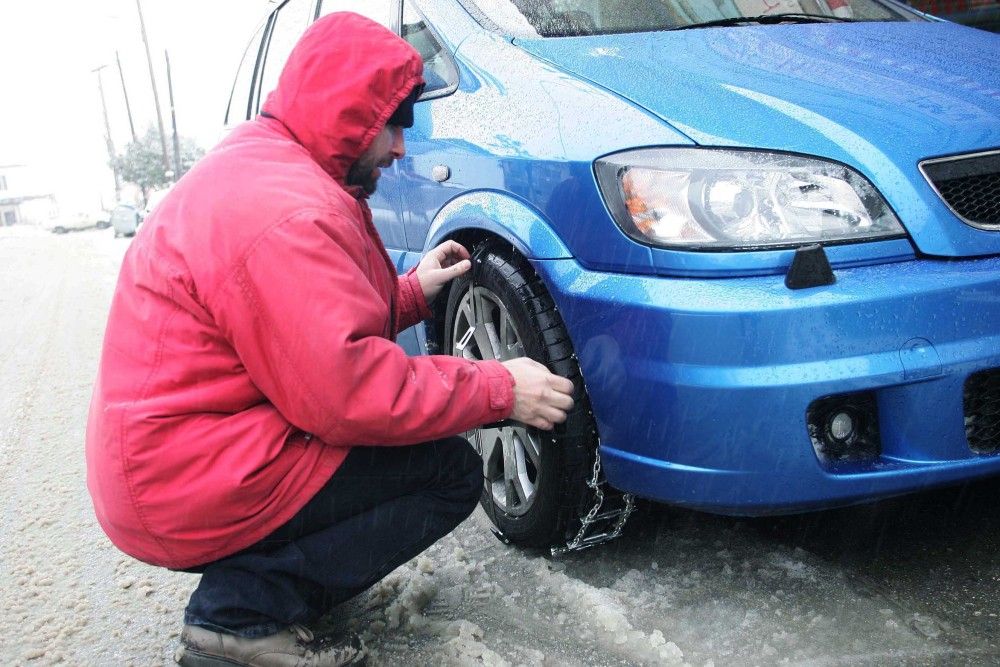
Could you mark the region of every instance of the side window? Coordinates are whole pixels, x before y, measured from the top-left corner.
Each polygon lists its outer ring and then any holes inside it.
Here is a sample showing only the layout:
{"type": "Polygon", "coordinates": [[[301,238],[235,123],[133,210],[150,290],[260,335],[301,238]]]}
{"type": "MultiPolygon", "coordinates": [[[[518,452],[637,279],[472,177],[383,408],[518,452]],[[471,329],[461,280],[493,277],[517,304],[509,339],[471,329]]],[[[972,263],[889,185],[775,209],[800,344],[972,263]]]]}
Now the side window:
{"type": "Polygon", "coordinates": [[[394,0],[321,0],[317,18],[336,12],[349,11],[357,13],[375,21],[395,32],[398,21],[398,16],[394,17],[394,9],[398,11],[398,3],[394,0]]]}
{"type": "Polygon", "coordinates": [[[424,64],[423,76],[426,81],[424,97],[435,97],[451,91],[458,82],[458,76],[453,62],[447,52],[424,19],[409,0],[404,0],[401,36],[421,54],[424,64]]]}
{"type": "Polygon", "coordinates": [[[251,40],[244,54],[235,79],[226,113],[225,124],[237,123],[249,119],[250,115],[250,96],[252,84],[258,66],[261,41],[268,21],[264,21],[251,40]]]}
{"type": "Polygon", "coordinates": [[[291,51],[311,21],[312,0],[288,0],[278,10],[272,21],[266,56],[263,61],[263,69],[256,95],[255,111],[259,110],[261,102],[276,87],[280,74],[291,51]]]}

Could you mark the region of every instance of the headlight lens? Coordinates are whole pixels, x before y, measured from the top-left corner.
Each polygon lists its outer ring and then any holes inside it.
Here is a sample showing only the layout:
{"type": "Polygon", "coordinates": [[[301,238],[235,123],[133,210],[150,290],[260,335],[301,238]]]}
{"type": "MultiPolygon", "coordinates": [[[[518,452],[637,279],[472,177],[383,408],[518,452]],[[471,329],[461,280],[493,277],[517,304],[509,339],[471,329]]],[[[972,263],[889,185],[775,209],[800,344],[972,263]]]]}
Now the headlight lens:
{"type": "Polygon", "coordinates": [[[905,235],[904,229],[881,195],[862,175],[845,165],[818,159],[770,152],[690,148],[646,149],[616,154],[596,161],[596,174],[603,195],[620,227],[632,238],[648,244],[689,249],[758,249],[807,243],[877,239],[905,235]]]}

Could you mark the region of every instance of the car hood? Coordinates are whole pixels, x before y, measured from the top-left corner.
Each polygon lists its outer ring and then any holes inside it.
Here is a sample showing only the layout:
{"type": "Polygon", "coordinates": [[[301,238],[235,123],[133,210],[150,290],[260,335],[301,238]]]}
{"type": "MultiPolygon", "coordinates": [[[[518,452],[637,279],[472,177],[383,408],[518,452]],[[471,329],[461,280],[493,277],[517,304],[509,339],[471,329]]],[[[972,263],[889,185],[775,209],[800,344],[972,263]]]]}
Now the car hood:
{"type": "Polygon", "coordinates": [[[1000,253],[1000,233],[979,231],[963,223],[947,209],[921,175],[917,165],[922,159],[1000,147],[1000,36],[947,23],[863,23],[750,26],[554,39],[516,40],[516,44],[536,56],[595,83],[649,110],[700,145],[774,149],[819,156],[844,162],[860,170],[880,189],[906,226],[916,246],[925,253],[950,257],[1000,253]]]}

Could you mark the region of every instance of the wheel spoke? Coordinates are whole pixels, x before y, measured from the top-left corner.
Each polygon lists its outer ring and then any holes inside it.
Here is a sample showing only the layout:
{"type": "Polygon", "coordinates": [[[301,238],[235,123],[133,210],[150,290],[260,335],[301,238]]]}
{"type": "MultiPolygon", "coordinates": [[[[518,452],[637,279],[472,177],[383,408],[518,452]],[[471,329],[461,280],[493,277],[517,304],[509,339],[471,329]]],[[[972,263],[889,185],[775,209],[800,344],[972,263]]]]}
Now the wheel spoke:
{"type": "Polygon", "coordinates": [[[459,308],[459,312],[455,319],[454,344],[454,350],[460,354],[463,358],[470,360],[475,360],[482,357],[476,357],[472,349],[471,340],[474,333],[475,322],[473,320],[473,316],[469,301],[463,300],[459,308]]]}
{"type": "Polygon", "coordinates": [[[511,438],[515,453],[517,468],[515,487],[520,498],[521,504],[527,504],[532,498],[534,494],[534,487],[528,475],[525,459],[525,452],[519,441],[513,437],[512,431],[511,438]]]}
{"type": "Polygon", "coordinates": [[[496,359],[503,360],[504,351],[499,339],[495,323],[492,321],[487,321],[481,325],[488,337],[490,346],[494,350],[496,359]]]}
{"type": "Polygon", "coordinates": [[[463,299],[460,308],[460,314],[468,326],[465,328],[471,328],[474,323],[474,318],[471,306],[471,294],[468,300],[463,299]]]}
{"type": "Polygon", "coordinates": [[[517,460],[514,442],[509,429],[505,429],[501,431],[501,440],[503,444],[503,461],[506,496],[506,510],[512,510],[518,503],[517,493],[519,484],[517,460]]]}
{"type": "Polygon", "coordinates": [[[501,351],[501,360],[508,360],[513,358],[512,349],[517,343],[517,338],[510,321],[509,312],[503,307],[500,312],[499,333],[499,348],[501,351]]]}
{"type": "Polygon", "coordinates": [[[487,480],[491,480],[497,476],[496,471],[496,465],[494,461],[496,445],[499,438],[499,429],[480,429],[477,434],[480,447],[480,451],[484,467],[484,474],[487,480]]]}
{"type": "Polygon", "coordinates": [[[484,295],[484,288],[477,288],[473,296],[475,300],[475,310],[477,317],[477,323],[484,322],[491,320],[492,311],[496,308],[496,304],[491,299],[484,295]]]}
{"type": "Polygon", "coordinates": [[[481,322],[477,324],[473,337],[482,359],[498,359],[498,351],[493,343],[493,339],[488,329],[488,324],[481,322]]]}
{"type": "Polygon", "coordinates": [[[528,430],[523,428],[516,428],[515,433],[517,438],[521,443],[530,460],[537,471],[541,469],[540,452],[538,442],[532,436],[528,430]]]}

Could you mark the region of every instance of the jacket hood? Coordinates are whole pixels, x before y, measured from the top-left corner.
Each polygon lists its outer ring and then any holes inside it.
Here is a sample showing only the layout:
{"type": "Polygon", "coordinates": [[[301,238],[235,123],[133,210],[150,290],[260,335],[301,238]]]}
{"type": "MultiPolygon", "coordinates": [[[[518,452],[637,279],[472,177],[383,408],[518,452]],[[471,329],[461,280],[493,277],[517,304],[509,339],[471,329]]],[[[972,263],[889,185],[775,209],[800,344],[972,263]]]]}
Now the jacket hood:
{"type": "Polygon", "coordinates": [[[280,76],[276,89],[269,94],[263,108],[264,114],[280,121],[323,169],[343,185],[350,167],[367,148],[414,86],[423,83],[421,57],[413,47],[381,25],[357,14],[344,12],[331,14],[315,22],[304,34],[292,51],[280,76]]]}

